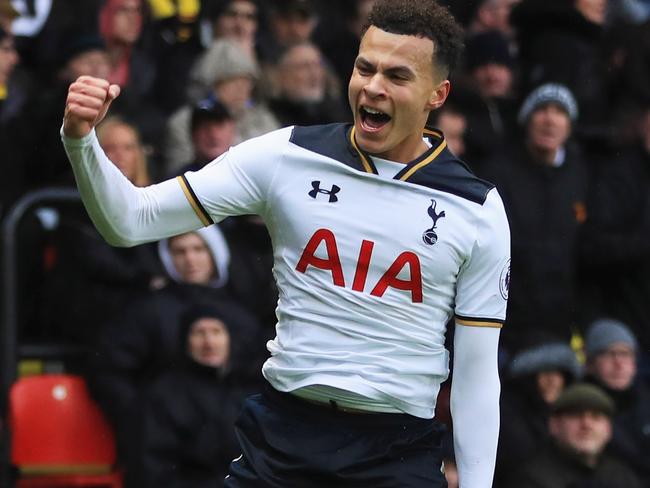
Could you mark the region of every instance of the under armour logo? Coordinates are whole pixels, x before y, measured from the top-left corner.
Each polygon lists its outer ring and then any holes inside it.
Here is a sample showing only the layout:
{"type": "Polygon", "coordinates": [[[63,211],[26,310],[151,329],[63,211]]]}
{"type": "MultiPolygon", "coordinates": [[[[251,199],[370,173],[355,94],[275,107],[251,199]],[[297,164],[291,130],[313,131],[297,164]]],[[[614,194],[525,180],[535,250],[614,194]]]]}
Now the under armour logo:
{"type": "Polygon", "coordinates": [[[437,221],[441,218],[445,217],[445,211],[443,211],[436,213],[437,202],[432,199],[431,204],[427,211],[433,223],[432,227],[424,231],[422,237],[424,242],[429,245],[434,245],[437,241],[438,237],[435,231],[437,225],[437,221]]]}
{"type": "Polygon", "coordinates": [[[308,195],[315,199],[319,193],[329,195],[329,203],[337,202],[339,198],[335,195],[342,189],[336,185],[332,185],[331,190],[320,189],[320,181],[312,181],[311,184],[313,188],[312,190],[308,192],[308,195]]]}

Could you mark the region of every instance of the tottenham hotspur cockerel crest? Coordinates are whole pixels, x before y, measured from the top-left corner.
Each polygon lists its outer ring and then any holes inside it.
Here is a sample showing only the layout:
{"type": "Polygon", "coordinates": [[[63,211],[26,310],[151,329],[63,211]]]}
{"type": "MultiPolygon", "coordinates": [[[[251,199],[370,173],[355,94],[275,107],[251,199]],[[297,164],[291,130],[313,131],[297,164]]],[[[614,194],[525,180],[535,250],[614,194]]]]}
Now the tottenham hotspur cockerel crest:
{"type": "Polygon", "coordinates": [[[438,241],[438,237],[434,229],[436,229],[438,220],[441,218],[445,217],[445,211],[436,212],[437,203],[433,198],[431,201],[431,205],[428,209],[428,214],[432,220],[433,226],[423,232],[422,238],[425,244],[429,245],[433,245],[438,241]]]}

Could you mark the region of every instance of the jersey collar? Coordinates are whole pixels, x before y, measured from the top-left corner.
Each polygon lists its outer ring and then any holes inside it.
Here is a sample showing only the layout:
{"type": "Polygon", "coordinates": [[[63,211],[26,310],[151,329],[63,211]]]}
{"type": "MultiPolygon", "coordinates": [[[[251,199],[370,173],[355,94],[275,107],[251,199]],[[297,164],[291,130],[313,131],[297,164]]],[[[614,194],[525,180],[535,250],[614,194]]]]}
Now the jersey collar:
{"type": "MultiPolygon", "coordinates": [[[[411,176],[434,161],[442,152],[448,146],[442,133],[436,129],[425,127],[423,133],[423,137],[427,137],[432,145],[426,152],[419,157],[405,165],[394,177],[395,180],[408,181],[411,176]]],[[[353,125],[348,132],[348,141],[361,162],[362,170],[368,173],[375,174],[379,174],[370,155],[361,149],[356,142],[355,133],[355,128],[353,125]]]]}

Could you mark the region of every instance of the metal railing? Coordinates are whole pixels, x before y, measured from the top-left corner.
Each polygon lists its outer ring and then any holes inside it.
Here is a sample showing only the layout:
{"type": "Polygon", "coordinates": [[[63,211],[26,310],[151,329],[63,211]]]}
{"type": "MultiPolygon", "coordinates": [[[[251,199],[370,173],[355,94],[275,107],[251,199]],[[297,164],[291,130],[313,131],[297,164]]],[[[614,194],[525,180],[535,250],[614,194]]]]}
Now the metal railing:
{"type": "Polygon", "coordinates": [[[2,282],[2,318],[0,322],[0,385],[1,389],[0,406],[1,421],[0,426],[2,438],[0,442],[0,487],[8,487],[10,482],[10,440],[7,423],[8,397],[11,386],[16,379],[18,362],[21,358],[35,356],[46,359],[64,356],[74,353],[74,346],[60,344],[18,344],[18,297],[19,299],[17,256],[18,249],[17,230],[24,217],[33,209],[40,205],[48,203],[81,202],[78,191],[71,188],[44,188],[29,193],[20,198],[9,211],[2,221],[2,266],[1,270],[2,282]]]}

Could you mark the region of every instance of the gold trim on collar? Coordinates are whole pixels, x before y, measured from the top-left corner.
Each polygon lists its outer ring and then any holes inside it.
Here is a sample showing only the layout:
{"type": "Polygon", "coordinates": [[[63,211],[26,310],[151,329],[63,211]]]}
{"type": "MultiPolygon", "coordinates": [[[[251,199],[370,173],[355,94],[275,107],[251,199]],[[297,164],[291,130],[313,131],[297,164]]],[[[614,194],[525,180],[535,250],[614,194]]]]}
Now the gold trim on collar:
{"type": "MultiPolygon", "coordinates": [[[[444,149],[447,145],[446,141],[442,140],[438,147],[426,158],[412,167],[399,178],[401,181],[405,181],[417,171],[423,167],[431,163],[444,149]]],[[[432,132],[432,136],[440,137],[439,134],[433,133],[432,132]]]]}
{"type": "Polygon", "coordinates": [[[363,166],[365,170],[369,173],[374,174],[374,172],[371,165],[367,159],[365,155],[359,148],[356,142],[355,137],[355,127],[353,126],[351,130],[350,137],[351,142],[354,148],[359,155],[363,166]]]}

